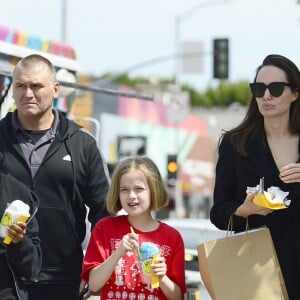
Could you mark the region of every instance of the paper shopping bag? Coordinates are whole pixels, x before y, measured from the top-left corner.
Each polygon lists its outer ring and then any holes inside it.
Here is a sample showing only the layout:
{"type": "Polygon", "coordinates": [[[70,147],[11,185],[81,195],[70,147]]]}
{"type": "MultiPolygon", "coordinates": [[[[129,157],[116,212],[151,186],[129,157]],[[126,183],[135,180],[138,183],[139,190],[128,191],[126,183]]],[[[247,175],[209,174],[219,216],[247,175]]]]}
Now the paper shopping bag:
{"type": "Polygon", "coordinates": [[[198,246],[198,255],[199,269],[203,282],[213,300],[264,300],[268,299],[277,300],[288,300],[286,289],[271,236],[268,227],[236,234],[230,234],[223,238],[203,243],[198,246]]]}

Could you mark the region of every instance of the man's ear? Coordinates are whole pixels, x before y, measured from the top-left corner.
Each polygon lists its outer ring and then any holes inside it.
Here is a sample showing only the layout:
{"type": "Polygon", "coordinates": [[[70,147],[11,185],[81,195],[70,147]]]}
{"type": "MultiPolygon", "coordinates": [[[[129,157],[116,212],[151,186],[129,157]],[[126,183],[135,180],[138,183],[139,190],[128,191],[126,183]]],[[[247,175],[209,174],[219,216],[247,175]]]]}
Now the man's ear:
{"type": "Polygon", "coordinates": [[[55,82],[54,87],[53,85],[54,93],[54,98],[58,98],[58,97],[60,90],[60,86],[59,82],[55,82]]]}

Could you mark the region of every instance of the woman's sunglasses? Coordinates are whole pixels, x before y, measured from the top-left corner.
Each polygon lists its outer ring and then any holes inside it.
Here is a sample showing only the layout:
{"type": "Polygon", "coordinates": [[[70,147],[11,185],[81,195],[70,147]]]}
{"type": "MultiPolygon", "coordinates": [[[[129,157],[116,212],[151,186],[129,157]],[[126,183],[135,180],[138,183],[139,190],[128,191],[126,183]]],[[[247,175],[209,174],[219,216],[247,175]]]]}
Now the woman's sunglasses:
{"type": "Polygon", "coordinates": [[[268,89],[270,93],[273,97],[277,97],[281,96],[284,90],[285,86],[288,86],[293,88],[293,86],[288,83],[284,82],[273,82],[267,85],[263,83],[255,82],[256,83],[251,83],[249,84],[251,91],[252,95],[255,97],[263,97],[265,93],[266,89],[268,89]]]}

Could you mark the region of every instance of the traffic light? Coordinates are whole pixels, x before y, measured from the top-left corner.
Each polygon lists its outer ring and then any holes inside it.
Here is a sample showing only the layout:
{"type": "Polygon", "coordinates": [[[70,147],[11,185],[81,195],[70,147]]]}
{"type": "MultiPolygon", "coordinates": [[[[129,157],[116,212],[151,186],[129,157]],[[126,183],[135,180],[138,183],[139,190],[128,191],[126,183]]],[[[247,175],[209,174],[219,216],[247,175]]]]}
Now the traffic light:
{"type": "Polygon", "coordinates": [[[217,79],[227,79],[229,76],[229,41],[226,37],[221,39],[214,39],[213,42],[213,77],[217,79]]]}
{"type": "Polygon", "coordinates": [[[167,178],[170,179],[176,179],[177,177],[178,166],[177,161],[177,156],[176,154],[172,154],[167,156],[167,178]]]}

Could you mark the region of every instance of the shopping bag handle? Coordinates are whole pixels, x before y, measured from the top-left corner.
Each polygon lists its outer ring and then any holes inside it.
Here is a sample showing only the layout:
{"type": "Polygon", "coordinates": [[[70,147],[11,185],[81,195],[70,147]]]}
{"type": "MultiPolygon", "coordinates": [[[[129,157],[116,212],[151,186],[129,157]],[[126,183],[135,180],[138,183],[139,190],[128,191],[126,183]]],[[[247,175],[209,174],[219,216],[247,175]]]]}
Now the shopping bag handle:
{"type": "MultiPolygon", "coordinates": [[[[230,235],[234,234],[233,225],[233,214],[232,214],[229,219],[227,229],[227,236],[230,235]]],[[[247,216],[246,221],[245,232],[247,233],[249,229],[249,223],[248,218],[247,216]]]]}

